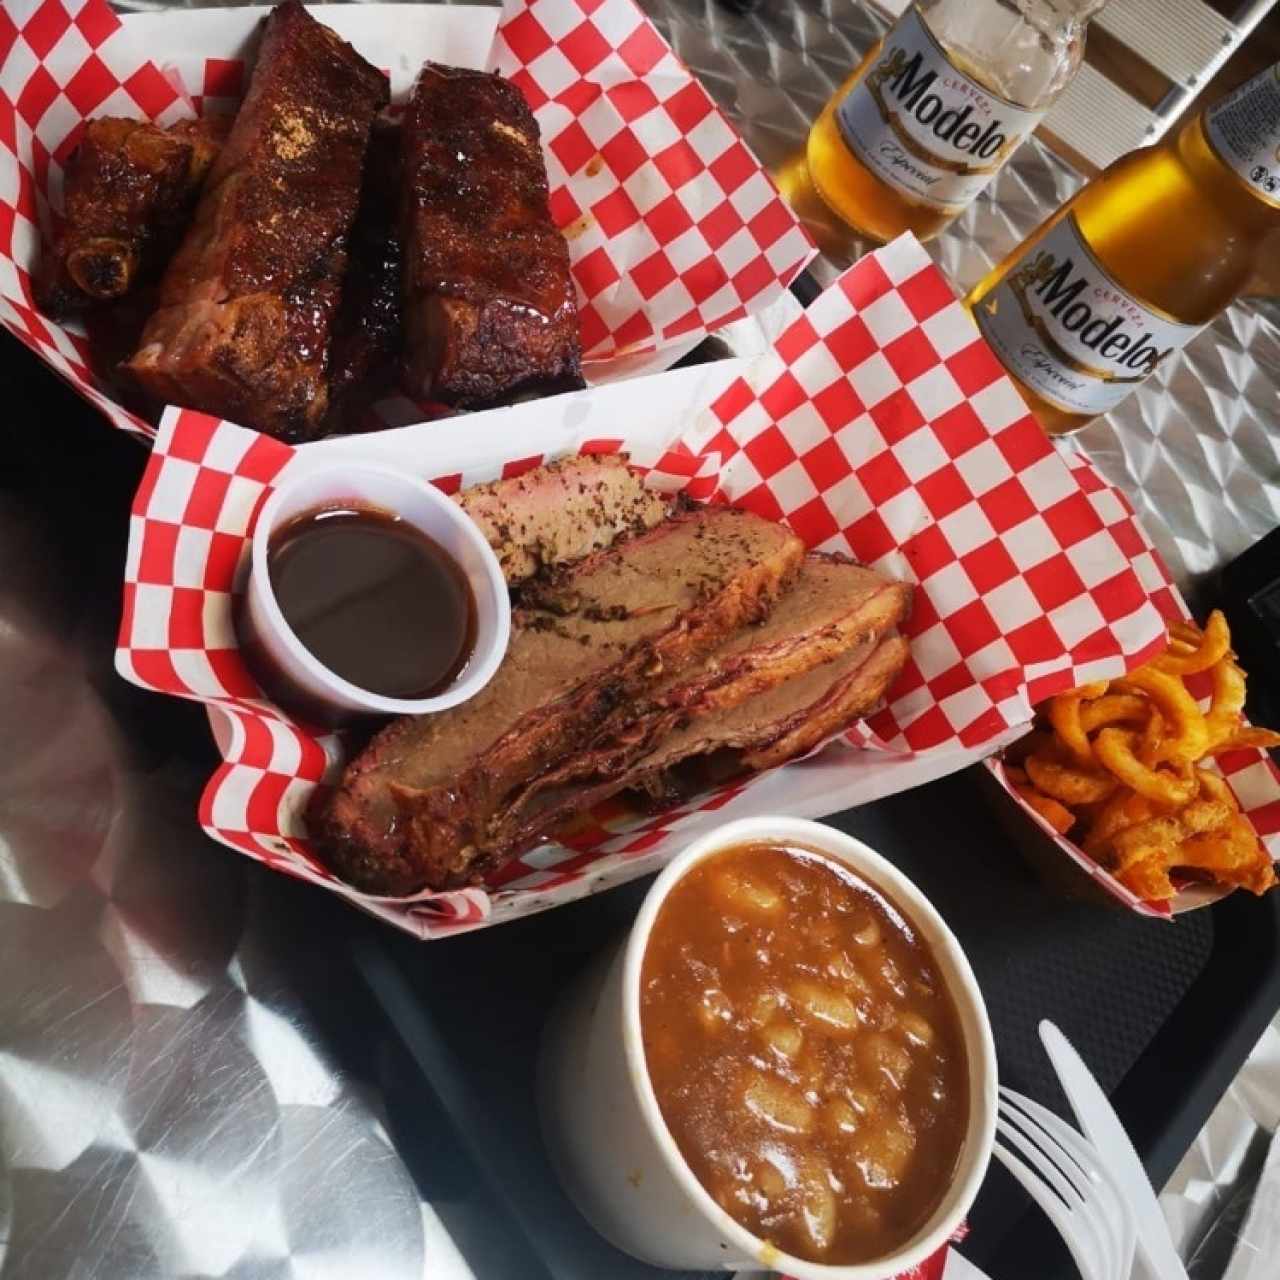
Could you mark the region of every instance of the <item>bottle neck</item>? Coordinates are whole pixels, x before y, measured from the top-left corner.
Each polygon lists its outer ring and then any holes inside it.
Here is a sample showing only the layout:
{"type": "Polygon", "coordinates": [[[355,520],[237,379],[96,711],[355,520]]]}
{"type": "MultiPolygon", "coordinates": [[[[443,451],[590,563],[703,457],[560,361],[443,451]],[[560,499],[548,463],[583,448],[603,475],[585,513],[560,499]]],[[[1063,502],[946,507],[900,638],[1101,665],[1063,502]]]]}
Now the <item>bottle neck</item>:
{"type": "Polygon", "coordinates": [[[1109,0],[1012,0],[1012,6],[1017,9],[1026,21],[1055,40],[1061,40],[1079,33],[1096,14],[1107,4],[1109,0]]]}

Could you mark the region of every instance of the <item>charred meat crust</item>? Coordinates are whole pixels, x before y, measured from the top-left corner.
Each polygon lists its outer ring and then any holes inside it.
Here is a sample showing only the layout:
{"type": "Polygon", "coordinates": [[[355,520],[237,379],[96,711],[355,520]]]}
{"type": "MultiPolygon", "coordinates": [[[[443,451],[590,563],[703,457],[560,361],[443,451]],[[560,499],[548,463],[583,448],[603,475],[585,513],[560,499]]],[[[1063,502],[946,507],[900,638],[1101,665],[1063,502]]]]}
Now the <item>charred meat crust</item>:
{"type": "Polygon", "coordinates": [[[582,385],[576,299],[566,242],[549,215],[547,178],[537,124],[519,89],[501,76],[427,63],[418,77],[405,118],[403,208],[405,339],[402,386],[408,396],[466,408],[501,402],[525,393],[568,389],[582,385]]]}
{"type": "Polygon", "coordinates": [[[63,221],[51,250],[42,261],[36,297],[41,309],[53,319],[64,319],[95,304],[120,298],[137,286],[154,282],[163,271],[191,217],[202,184],[225,139],[231,118],[215,116],[164,128],[133,119],[105,117],[89,121],[66,167],[63,221]]]}
{"type": "Polygon", "coordinates": [[[359,206],[350,236],[349,265],[334,326],[329,379],[329,430],[358,430],[360,413],[396,387],[403,346],[401,297],[403,258],[400,230],[400,205],[402,182],[400,123],[383,115],[375,119],[367,153],[359,206]]]}
{"type": "Polygon", "coordinates": [[[326,375],[332,325],[346,266],[348,234],[358,206],[363,162],[372,122],[389,98],[386,78],[294,0],[287,0],[269,13],[249,90],[228,139],[210,173],[192,225],[162,280],[158,305],[127,368],[146,391],[158,399],[194,407],[290,440],[307,439],[321,430],[328,402],[326,375]]]}

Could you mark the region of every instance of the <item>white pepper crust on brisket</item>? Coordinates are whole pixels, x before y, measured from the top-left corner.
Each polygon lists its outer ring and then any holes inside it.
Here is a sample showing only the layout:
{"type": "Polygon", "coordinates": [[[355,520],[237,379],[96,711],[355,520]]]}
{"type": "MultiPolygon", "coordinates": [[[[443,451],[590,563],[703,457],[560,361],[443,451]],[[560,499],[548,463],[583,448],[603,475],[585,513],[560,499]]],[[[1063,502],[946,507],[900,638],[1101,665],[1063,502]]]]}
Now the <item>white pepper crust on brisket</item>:
{"type": "Polygon", "coordinates": [[[669,501],[656,491],[645,488],[620,454],[576,455],[537,468],[522,475],[466,489],[456,499],[483,532],[497,556],[508,584],[515,585],[546,569],[553,569],[608,546],[621,536],[652,528],[668,513],[669,501]]]}

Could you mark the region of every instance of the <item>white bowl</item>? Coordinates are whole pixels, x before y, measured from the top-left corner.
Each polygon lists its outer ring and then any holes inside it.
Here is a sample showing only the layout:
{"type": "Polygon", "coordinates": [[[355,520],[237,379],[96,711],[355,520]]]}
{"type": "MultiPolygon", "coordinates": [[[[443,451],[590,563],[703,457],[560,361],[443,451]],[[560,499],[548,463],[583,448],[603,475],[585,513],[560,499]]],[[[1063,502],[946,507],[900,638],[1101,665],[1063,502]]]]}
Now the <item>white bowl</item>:
{"type": "Polygon", "coordinates": [[[786,817],[755,817],[732,822],[692,844],[668,865],[649,891],[628,937],[598,960],[560,1002],[545,1030],[539,1064],[539,1094],[544,1137],[568,1193],[595,1228],[621,1250],[657,1266],[687,1269],[777,1270],[799,1280],[880,1280],[912,1268],[942,1247],[968,1213],[987,1169],[994,1141],[997,1095],[997,1062],[986,1008],[971,969],[955,937],[920,891],[895,867],[858,840],[817,822],[786,817]],[[792,1257],[750,1233],[721,1208],[688,1168],[662,1117],[647,1070],[641,1035],[639,976],[650,932],[668,892],[695,863],[729,847],[765,841],[802,846],[843,864],[886,893],[903,909],[925,939],[956,1005],[970,1069],[969,1122],[953,1183],[929,1221],[899,1249],[863,1264],[827,1265],[792,1257]]]}
{"type": "Polygon", "coordinates": [[[510,632],[510,599],[498,560],[477,526],[456,503],[427,481],[393,468],[337,460],[308,466],[276,488],[259,513],[252,540],[251,564],[245,616],[253,641],[306,705],[322,705],[340,716],[362,712],[383,715],[428,714],[460,704],[478,693],[494,674],[506,653],[510,632]],[[271,584],[267,565],[270,538],[283,524],[307,511],[345,503],[388,510],[428,536],[457,563],[468,580],[476,606],[475,648],[467,664],[448,688],[427,698],[407,699],[381,695],[349,682],[321,663],[302,643],[284,618],[271,584]]]}

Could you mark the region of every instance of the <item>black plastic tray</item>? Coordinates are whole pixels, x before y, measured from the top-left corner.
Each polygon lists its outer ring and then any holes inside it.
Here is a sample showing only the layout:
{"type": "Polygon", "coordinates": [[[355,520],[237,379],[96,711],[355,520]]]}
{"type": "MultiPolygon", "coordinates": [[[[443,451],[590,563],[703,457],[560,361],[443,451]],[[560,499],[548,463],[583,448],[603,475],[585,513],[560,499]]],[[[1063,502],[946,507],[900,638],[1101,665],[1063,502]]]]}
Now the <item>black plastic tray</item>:
{"type": "MultiPolygon", "coordinates": [[[[1260,901],[1242,894],[1168,924],[1051,895],[1025,866],[984,801],[976,776],[964,773],[828,820],[863,839],[906,871],[937,905],[967,951],[989,1005],[1003,1082],[1070,1115],[1035,1033],[1039,1018],[1052,1018],[1075,1043],[1110,1094],[1157,1187],[1164,1183],[1280,1003],[1280,893],[1260,901]]],[[[450,1190],[432,1197],[446,1221],[490,1223],[470,1258],[479,1276],[527,1275],[565,1280],[669,1275],[624,1259],[595,1236],[564,1198],[543,1152],[532,1098],[539,1031],[556,994],[587,957],[625,929],[649,883],[648,879],[540,916],[427,946],[374,929],[356,944],[357,965],[408,1052],[396,1066],[390,1117],[400,1148],[428,1183],[449,1165],[450,1190]],[[442,1126],[450,1126],[448,1158],[439,1151],[442,1126]],[[514,1255],[529,1269],[509,1270],[514,1255]]],[[[1050,1227],[1003,1171],[993,1167],[973,1212],[965,1253],[999,1280],[1076,1275],[1050,1227]]]]}

